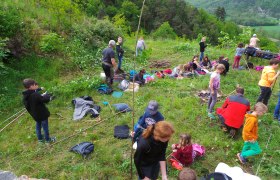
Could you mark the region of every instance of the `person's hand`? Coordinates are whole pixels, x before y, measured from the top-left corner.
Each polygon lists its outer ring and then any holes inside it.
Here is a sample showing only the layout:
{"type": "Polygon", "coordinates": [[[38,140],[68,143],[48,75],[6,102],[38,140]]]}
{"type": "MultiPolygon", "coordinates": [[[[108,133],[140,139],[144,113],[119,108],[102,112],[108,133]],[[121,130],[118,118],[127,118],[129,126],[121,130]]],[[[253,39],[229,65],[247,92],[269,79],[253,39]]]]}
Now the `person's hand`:
{"type": "Polygon", "coordinates": [[[175,149],[173,149],[172,152],[177,152],[177,150],[175,149]]]}
{"type": "Polygon", "coordinates": [[[40,89],[44,91],[46,89],[44,87],[40,87],[42,88],[40,89]]]}
{"type": "Polygon", "coordinates": [[[278,69],[276,76],[279,76],[280,75],[280,71],[278,69]]]}
{"type": "Polygon", "coordinates": [[[162,180],[168,180],[167,176],[162,176],[162,180]]]}
{"type": "Polygon", "coordinates": [[[151,180],[147,177],[146,177],[142,180],[151,180]]]}
{"type": "Polygon", "coordinates": [[[131,131],[130,136],[133,137],[134,137],[135,133],[134,131],[131,131]]]}
{"type": "Polygon", "coordinates": [[[175,143],[174,145],[173,143],[171,147],[173,148],[171,149],[173,149],[177,148],[176,147],[175,143]]]}
{"type": "Polygon", "coordinates": [[[213,91],[211,91],[211,95],[214,95],[216,93],[213,91]]]}

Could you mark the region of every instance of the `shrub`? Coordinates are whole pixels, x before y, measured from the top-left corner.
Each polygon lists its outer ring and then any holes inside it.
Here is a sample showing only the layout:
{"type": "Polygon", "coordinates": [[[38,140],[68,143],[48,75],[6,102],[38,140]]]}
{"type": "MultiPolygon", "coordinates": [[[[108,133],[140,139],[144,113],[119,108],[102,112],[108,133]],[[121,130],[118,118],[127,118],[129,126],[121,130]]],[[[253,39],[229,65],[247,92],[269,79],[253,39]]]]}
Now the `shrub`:
{"type": "Polygon", "coordinates": [[[5,37],[11,37],[16,34],[16,32],[20,30],[21,26],[21,22],[20,24],[21,19],[19,15],[19,11],[14,8],[8,7],[5,9],[3,8],[2,10],[0,7],[0,36],[5,37]]]}
{"type": "Polygon", "coordinates": [[[7,46],[7,44],[8,38],[4,38],[4,39],[0,37],[0,61],[4,60],[2,59],[6,57],[9,52],[9,51],[6,46],[7,46]]]}
{"type": "Polygon", "coordinates": [[[41,50],[42,51],[47,53],[51,53],[58,52],[61,50],[62,50],[63,44],[63,38],[61,38],[58,34],[54,33],[51,33],[44,35],[41,40],[39,45],[41,50]]]}
{"type": "Polygon", "coordinates": [[[158,38],[171,39],[176,39],[177,36],[172,27],[170,26],[168,22],[165,22],[152,34],[153,38],[158,39],[158,38]]]}

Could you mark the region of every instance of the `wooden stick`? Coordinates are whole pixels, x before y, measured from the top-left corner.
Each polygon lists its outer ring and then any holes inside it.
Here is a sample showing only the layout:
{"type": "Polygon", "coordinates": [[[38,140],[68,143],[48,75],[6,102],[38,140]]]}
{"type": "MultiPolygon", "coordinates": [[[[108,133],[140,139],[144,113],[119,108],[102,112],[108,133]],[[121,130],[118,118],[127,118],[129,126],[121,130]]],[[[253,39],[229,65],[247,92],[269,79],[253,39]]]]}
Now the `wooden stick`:
{"type": "Polygon", "coordinates": [[[9,123],[0,130],[0,133],[5,129],[11,124],[16,121],[16,120],[27,112],[26,110],[22,112],[22,113],[9,123]]]}

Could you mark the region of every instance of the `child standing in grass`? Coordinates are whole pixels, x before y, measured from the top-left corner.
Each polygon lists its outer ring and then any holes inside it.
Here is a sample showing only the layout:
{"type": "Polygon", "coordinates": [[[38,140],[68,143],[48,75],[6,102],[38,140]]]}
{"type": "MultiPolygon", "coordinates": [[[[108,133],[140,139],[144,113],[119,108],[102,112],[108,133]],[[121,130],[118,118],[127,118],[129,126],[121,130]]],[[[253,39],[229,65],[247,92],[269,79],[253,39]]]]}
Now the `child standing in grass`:
{"type": "Polygon", "coordinates": [[[172,148],[173,152],[171,156],[170,161],[171,164],[175,169],[182,170],[184,166],[188,166],[191,165],[194,159],[193,153],[193,149],[191,141],[191,136],[188,134],[183,134],[181,135],[180,136],[180,140],[179,144],[172,144],[172,148]]]}
{"type": "Polygon", "coordinates": [[[264,104],[260,102],[259,102],[255,105],[254,110],[251,114],[246,114],[245,117],[246,118],[242,134],[243,139],[245,142],[241,153],[238,153],[237,156],[239,160],[242,164],[246,163],[246,158],[250,156],[256,155],[261,153],[261,150],[257,141],[258,135],[258,117],[263,115],[263,114],[267,112],[267,106],[264,104]]]}
{"type": "Polygon", "coordinates": [[[208,103],[208,117],[212,118],[210,119],[215,119],[215,117],[212,113],[215,105],[217,101],[217,96],[218,90],[220,87],[220,74],[225,70],[225,66],[222,64],[218,64],[215,71],[211,74],[210,80],[209,84],[210,96],[208,103]]]}
{"type": "Polygon", "coordinates": [[[234,58],[233,69],[238,69],[239,67],[239,63],[243,53],[244,53],[245,49],[245,48],[242,47],[244,46],[243,43],[239,43],[237,48],[236,49],[236,53],[234,58]]]}
{"type": "Polygon", "coordinates": [[[55,141],[55,138],[51,138],[49,135],[48,120],[49,115],[50,117],[50,113],[45,105],[45,103],[49,102],[51,100],[51,96],[48,94],[44,94],[42,95],[38,93],[38,86],[37,82],[32,79],[23,79],[23,84],[26,89],[22,94],[23,94],[23,102],[25,106],[26,109],[36,122],[36,133],[38,140],[39,144],[43,143],[43,137],[41,133],[41,129],[43,128],[44,132],[44,136],[46,143],[49,143],[55,141]]]}

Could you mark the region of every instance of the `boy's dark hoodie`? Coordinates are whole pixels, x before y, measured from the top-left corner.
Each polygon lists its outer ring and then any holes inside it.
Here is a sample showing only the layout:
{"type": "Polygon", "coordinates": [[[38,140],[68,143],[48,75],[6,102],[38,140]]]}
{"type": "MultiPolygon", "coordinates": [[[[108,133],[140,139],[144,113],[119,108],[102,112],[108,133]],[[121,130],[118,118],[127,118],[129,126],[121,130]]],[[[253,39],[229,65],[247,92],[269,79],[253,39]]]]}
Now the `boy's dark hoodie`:
{"type": "Polygon", "coordinates": [[[35,91],[37,90],[27,90],[22,92],[23,96],[23,103],[25,107],[30,114],[34,119],[36,121],[42,121],[47,120],[50,115],[50,113],[44,103],[46,103],[50,101],[50,95],[47,94],[43,95],[42,95],[35,91]]]}

